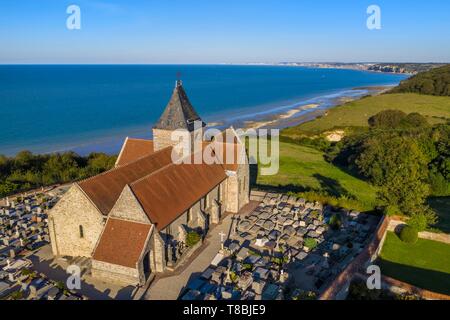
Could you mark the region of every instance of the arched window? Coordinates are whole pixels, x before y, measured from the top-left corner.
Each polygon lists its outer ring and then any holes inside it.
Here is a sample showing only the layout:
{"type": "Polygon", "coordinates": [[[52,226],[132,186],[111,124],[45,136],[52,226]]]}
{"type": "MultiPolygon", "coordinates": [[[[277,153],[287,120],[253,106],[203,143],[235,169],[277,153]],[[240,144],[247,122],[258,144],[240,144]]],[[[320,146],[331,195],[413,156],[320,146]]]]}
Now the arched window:
{"type": "Polygon", "coordinates": [[[83,226],[81,225],[79,225],[79,232],[80,238],[84,238],[84,233],[83,226]]]}

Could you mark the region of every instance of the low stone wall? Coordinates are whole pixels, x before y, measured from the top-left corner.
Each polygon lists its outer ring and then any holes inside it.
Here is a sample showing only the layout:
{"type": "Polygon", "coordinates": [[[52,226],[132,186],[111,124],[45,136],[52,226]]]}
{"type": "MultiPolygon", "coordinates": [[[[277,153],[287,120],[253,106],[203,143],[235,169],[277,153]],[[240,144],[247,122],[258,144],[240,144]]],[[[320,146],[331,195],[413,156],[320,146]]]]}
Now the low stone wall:
{"type": "Polygon", "coordinates": [[[362,252],[345,268],[319,297],[320,300],[337,300],[343,298],[343,295],[348,288],[355,274],[361,272],[365,272],[365,269],[370,262],[374,261],[379,253],[382,244],[389,224],[389,218],[384,216],[381,220],[377,228],[377,232],[373,235],[371,240],[362,252]]]}
{"type": "MultiPolygon", "coordinates": [[[[381,276],[381,285],[382,289],[388,290],[395,293],[400,294],[413,294],[427,300],[450,300],[450,296],[448,295],[438,293],[423,289],[401,281],[396,279],[391,278],[386,276],[381,276]]],[[[367,275],[361,274],[359,273],[354,276],[364,281],[368,280],[367,279],[367,275]]]]}
{"type": "Polygon", "coordinates": [[[122,266],[112,264],[105,262],[94,260],[92,260],[92,264],[91,273],[94,278],[102,279],[108,281],[119,284],[130,285],[134,286],[139,284],[139,273],[137,269],[130,268],[122,266]]]}
{"type": "MultiPolygon", "coordinates": [[[[450,234],[429,232],[425,231],[426,232],[420,232],[419,234],[419,238],[450,244],[450,234]]],[[[391,231],[395,231],[398,226],[403,225],[407,222],[397,219],[391,219],[389,225],[388,230],[391,231]]]]}
{"type": "Polygon", "coordinates": [[[255,190],[252,190],[250,194],[250,201],[255,201],[262,202],[264,199],[267,193],[267,192],[255,190]]]}

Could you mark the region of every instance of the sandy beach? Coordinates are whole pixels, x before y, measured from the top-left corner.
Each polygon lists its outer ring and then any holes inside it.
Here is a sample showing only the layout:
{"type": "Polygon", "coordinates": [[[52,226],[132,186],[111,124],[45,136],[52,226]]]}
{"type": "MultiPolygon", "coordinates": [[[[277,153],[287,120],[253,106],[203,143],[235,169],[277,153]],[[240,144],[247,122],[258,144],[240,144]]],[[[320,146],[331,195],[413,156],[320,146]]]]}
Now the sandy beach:
{"type": "Polygon", "coordinates": [[[284,113],[277,115],[273,115],[274,119],[270,120],[256,121],[245,121],[246,128],[250,128],[257,129],[274,125],[282,120],[284,120],[292,118],[302,111],[314,109],[320,106],[319,104],[308,104],[288,111],[284,113]]]}
{"type": "Polygon", "coordinates": [[[259,120],[243,121],[245,128],[261,129],[262,128],[274,129],[275,128],[280,129],[300,124],[309,121],[311,121],[320,116],[326,113],[328,109],[359,99],[365,95],[378,95],[388,90],[393,86],[375,86],[371,87],[365,87],[355,88],[352,90],[364,92],[357,95],[341,95],[332,100],[322,104],[320,103],[311,103],[299,106],[284,112],[283,113],[273,114],[268,117],[257,119],[259,120]]]}

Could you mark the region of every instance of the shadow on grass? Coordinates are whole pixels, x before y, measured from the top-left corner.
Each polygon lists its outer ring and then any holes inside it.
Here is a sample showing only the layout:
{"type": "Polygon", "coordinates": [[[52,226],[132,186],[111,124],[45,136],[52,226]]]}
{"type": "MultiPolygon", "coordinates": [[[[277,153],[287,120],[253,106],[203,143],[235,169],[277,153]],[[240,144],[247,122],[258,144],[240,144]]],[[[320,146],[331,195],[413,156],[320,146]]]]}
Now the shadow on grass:
{"type": "Polygon", "coordinates": [[[424,269],[400,264],[381,259],[376,263],[381,269],[382,274],[387,276],[430,291],[450,295],[450,274],[442,272],[424,269]]]}
{"type": "Polygon", "coordinates": [[[340,182],[335,179],[330,178],[319,174],[314,174],[313,177],[318,181],[320,185],[319,189],[292,184],[280,185],[264,185],[256,183],[256,181],[252,184],[252,188],[255,188],[263,191],[272,192],[282,193],[291,192],[297,193],[304,192],[313,192],[337,198],[344,197],[348,199],[355,199],[355,196],[350,193],[342,186],[340,182]]]}
{"type": "Polygon", "coordinates": [[[320,174],[314,174],[313,177],[319,181],[321,189],[325,193],[338,198],[343,196],[350,199],[354,199],[355,197],[351,194],[342,186],[340,182],[335,179],[330,178],[324,176],[320,174]]]}

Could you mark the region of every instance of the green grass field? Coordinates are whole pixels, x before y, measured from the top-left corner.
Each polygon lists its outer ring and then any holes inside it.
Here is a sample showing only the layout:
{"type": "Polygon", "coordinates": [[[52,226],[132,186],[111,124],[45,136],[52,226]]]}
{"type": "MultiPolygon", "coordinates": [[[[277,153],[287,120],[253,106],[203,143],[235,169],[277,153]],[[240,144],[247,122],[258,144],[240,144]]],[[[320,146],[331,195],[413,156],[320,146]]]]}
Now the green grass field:
{"type": "Polygon", "coordinates": [[[280,169],[278,174],[273,176],[264,176],[258,175],[257,185],[282,186],[288,186],[292,190],[300,189],[309,190],[319,190],[326,191],[330,194],[334,194],[338,196],[350,195],[366,204],[364,210],[372,210],[375,202],[376,190],[372,185],[349,174],[337,167],[325,161],[323,157],[323,153],[314,149],[290,143],[280,143],[280,169]]]}
{"type": "Polygon", "coordinates": [[[379,264],[382,274],[427,290],[446,294],[450,294],[450,245],[444,243],[423,239],[419,239],[417,243],[413,244],[407,244],[401,241],[396,234],[392,232],[388,232],[381,254],[379,264]]]}
{"type": "Polygon", "coordinates": [[[283,135],[292,135],[299,131],[304,131],[317,134],[337,127],[358,126],[368,126],[368,119],[372,116],[383,110],[390,109],[402,110],[406,113],[418,112],[426,117],[430,124],[444,122],[444,120],[435,117],[441,117],[450,118],[450,97],[441,97],[412,94],[386,94],[376,96],[368,97],[345,104],[329,110],[327,115],[313,121],[302,124],[301,125],[283,130],[283,135]]]}

